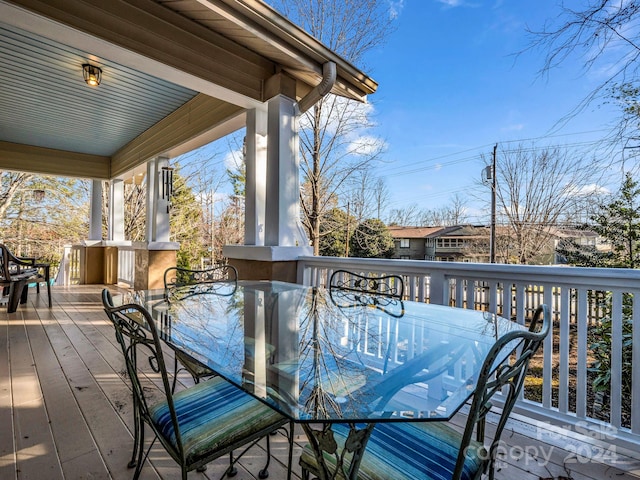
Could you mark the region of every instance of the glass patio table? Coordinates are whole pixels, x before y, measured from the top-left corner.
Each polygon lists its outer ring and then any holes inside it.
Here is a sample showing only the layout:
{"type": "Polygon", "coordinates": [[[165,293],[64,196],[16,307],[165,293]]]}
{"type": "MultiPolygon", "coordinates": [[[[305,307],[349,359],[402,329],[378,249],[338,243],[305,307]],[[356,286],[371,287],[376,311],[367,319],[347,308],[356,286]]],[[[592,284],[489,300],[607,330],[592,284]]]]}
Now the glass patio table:
{"type": "MultiPolygon", "coordinates": [[[[347,443],[352,460],[347,471],[334,473],[337,478],[356,478],[359,460],[371,431],[377,422],[448,421],[474,393],[478,373],[487,354],[499,336],[525,327],[489,313],[402,300],[387,297],[273,281],[239,281],[193,286],[170,290],[146,290],[124,295],[123,302],[143,305],[156,321],[159,332],[170,347],[187,354],[211,370],[302,426],[319,461],[324,465],[322,450],[332,450],[332,423],[349,424],[351,441],[347,443]]],[[[504,357],[495,359],[495,366],[504,361],[504,357]]]]}

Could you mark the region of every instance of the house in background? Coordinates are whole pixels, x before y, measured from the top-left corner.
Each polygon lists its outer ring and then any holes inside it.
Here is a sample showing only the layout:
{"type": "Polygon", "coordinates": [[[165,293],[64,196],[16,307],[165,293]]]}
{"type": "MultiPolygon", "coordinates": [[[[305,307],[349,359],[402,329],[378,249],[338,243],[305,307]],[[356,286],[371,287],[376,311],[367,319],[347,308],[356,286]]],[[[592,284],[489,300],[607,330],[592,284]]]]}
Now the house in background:
{"type": "Polygon", "coordinates": [[[395,255],[391,258],[421,260],[452,261],[469,262],[476,263],[489,261],[489,241],[490,235],[489,228],[484,226],[463,225],[444,227],[440,226],[430,227],[413,227],[391,226],[389,230],[394,239],[395,247],[395,255]]]}
{"type": "Polygon", "coordinates": [[[487,226],[465,225],[455,225],[457,226],[444,227],[426,236],[426,251],[428,259],[439,261],[482,263],[489,263],[489,255],[490,230],[487,226]]]}
{"type": "Polygon", "coordinates": [[[567,264],[567,259],[557,251],[564,247],[569,243],[573,242],[579,246],[597,252],[606,252],[611,251],[611,245],[602,237],[590,230],[586,230],[575,228],[565,227],[557,230],[554,234],[554,264],[567,264]]]}
{"type": "MultiPolygon", "coordinates": [[[[395,255],[391,258],[402,259],[478,263],[490,263],[490,228],[482,225],[457,225],[445,227],[439,226],[434,227],[392,226],[388,227],[395,244],[395,255]]],[[[535,263],[548,265],[553,264],[563,264],[567,261],[558,254],[558,248],[568,241],[573,241],[580,245],[590,247],[598,251],[606,251],[611,248],[605,241],[594,232],[575,228],[563,227],[554,230],[547,246],[540,251],[535,263]]],[[[502,226],[498,228],[498,237],[501,247],[498,253],[498,263],[510,263],[507,259],[510,246],[510,242],[505,240],[509,237],[510,231],[509,227],[502,226]]]]}
{"type": "Polygon", "coordinates": [[[388,228],[394,240],[395,248],[395,255],[391,258],[400,259],[423,260],[434,260],[432,251],[427,249],[427,236],[435,233],[444,227],[416,227],[390,226],[388,228]]]}

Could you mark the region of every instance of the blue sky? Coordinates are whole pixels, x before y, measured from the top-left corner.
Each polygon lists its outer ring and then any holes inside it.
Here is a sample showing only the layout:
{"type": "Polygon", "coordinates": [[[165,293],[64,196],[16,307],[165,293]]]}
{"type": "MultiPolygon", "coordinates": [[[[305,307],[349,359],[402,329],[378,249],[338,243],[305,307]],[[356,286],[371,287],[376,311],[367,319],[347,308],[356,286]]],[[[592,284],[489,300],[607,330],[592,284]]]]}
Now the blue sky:
{"type": "Polygon", "coordinates": [[[592,141],[601,137],[613,118],[609,107],[594,104],[559,128],[558,122],[573,111],[601,80],[596,71],[585,72],[579,58],[572,58],[545,76],[539,74],[544,58],[544,51],[526,50],[533,39],[526,29],[540,30],[547,20],[557,18],[560,10],[555,0],[405,0],[394,2],[398,13],[397,28],[382,47],[370,52],[361,68],[379,83],[378,91],[369,98],[375,110],[376,131],[387,143],[385,162],[377,171],[385,177],[392,197],[389,208],[401,208],[415,203],[421,208],[436,208],[447,204],[455,193],[465,196],[478,181],[482,167],[481,154],[489,156],[494,144],[533,139],[539,144],[569,144],[592,141]]]}

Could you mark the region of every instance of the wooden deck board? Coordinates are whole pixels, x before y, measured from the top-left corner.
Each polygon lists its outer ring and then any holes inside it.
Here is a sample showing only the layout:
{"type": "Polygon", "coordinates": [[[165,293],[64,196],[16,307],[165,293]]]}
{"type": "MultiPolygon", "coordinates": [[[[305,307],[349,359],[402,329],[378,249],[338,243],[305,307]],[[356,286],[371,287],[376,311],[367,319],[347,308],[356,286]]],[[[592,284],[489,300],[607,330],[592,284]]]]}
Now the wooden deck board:
{"type": "Polygon", "coordinates": [[[47,380],[41,382],[41,386],[57,451],[59,456],[63,472],[86,471],[88,478],[104,476],[106,472],[105,465],[73,394],[69,387],[67,374],[61,367],[50,342],[55,334],[52,330],[60,328],[51,320],[44,320],[37,336],[30,339],[39,378],[47,380]],[[75,432],[72,436],[68,435],[69,431],[75,432]],[[56,401],[47,401],[54,398],[56,401]]]}
{"type": "Polygon", "coordinates": [[[31,339],[36,340],[42,329],[38,323],[22,317],[22,311],[7,315],[10,317],[8,331],[13,400],[14,434],[16,449],[16,467],[22,478],[47,478],[51,479],[62,478],[59,461],[40,384],[40,379],[32,352],[31,339]]]}
{"type": "Polygon", "coordinates": [[[16,461],[15,454],[16,450],[14,441],[15,437],[13,430],[13,413],[12,408],[13,404],[11,382],[11,374],[9,358],[9,324],[5,321],[0,321],[0,433],[0,472],[0,478],[13,478],[15,475],[15,469],[16,461]]]}
{"type": "MultiPolygon", "coordinates": [[[[55,286],[52,290],[54,304],[52,309],[47,308],[46,292],[36,296],[35,288],[29,294],[29,302],[12,315],[0,310],[0,474],[0,479],[131,479],[134,472],[127,467],[133,445],[131,392],[124,370],[124,361],[100,302],[101,286],[76,286],[65,288],[55,286]]],[[[589,442],[588,438],[565,438],[561,435],[542,436],[541,429],[515,419],[507,425],[503,438],[509,455],[495,472],[497,480],[531,480],[569,478],[573,480],[640,479],[640,456],[626,451],[616,459],[579,458],[574,455],[578,447],[596,451],[600,446],[589,442]]],[[[140,478],[152,480],[180,478],[180,471],[160,446],[155,446],[140,478]]],[[[259,446],[253,447],[240,462],[236,479],[256,480],[265,460],[264,439],[259,446]]],[[[269,470],[271,479],[285,479],[288,443],[283,434],[271,437],[273,457],[269,470]]],[[[190,472],[189,479],[218,479],[227,466],[228,457],[212,462],[205,473],[190,472]]],[[[297,457],[305,439],[301,429],[296,427],[293,478],[301,478],[297,457]]],[[[460,428],[466,419],[461,414],[453,422],[460,428]]],[[[191,381],[187,374],[179,378],[187,386],[191,381]]],[[[150,371],[147,376],[150,383],[158,380],[150,371]]]]}

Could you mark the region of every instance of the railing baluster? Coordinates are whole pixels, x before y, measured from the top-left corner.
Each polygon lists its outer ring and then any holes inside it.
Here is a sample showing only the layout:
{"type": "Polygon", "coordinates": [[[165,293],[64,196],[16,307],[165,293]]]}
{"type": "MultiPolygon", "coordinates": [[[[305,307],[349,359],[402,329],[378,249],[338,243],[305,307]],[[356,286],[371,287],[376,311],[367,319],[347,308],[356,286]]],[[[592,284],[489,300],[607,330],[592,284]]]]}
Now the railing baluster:
{"type": "Polygon", "coordinates": [[[587,290],[583,288],[579,288],[577,295],[577,313],[576,317],[577,325],[577,363],[576,386],[576,414],[578,418],[586,418],[587,400],[587,337],[589,308],[588,303],[587,290]]]}
{"type": "Polygon", "coordinates": [[[558,389],[558,408],[561,413],[567,413],[569,407],[568,394],[570,380],[569,375],[569,366],[570,344],[569,311],[570,289],[564,286],[556,296],[560,302],[560,318],[559,341],[559,371],[558,380],[559,384],[558,389]]]}
{"type": "Polygon", "coordinates": [[[408,293],[405,289],[405,295],[409,294],[408,295],[408,300],[417,300],[416,289],[416,279],[414,275],[408,275],[406,284],[408,285],[408,293]]]}
{"type": "Polygon", "coordinates": [[[417,276],[418,286],[418,296],[417,300],[420,301],[425,302],[426,300],[426,295],[425,276],[423,275],[419,275],[417,276]]]}
{"type": "Polygon", "coordinates": [[[498,284],[495,282],[488,282],[489,293],[489,297],[488,299],[489,303],[488,307],[488,311],[498,314],[498,304],[497,300],[498,296],[498,284]]]}
{"type": "Polygon", "coordinates": [[[622,331],[623,295],[621,291],[617,290],[612,292],[612,306],[611,345],[611,354],[610,352],[611,368],[610,403],[611,412],[610,415],[610,423],[615,427],[621,427],[622,377],[622,331]]]}
{"type": "Polygon", "coordinates": [[[633,433],[640,434],[640,321],[635,323],[635,319],[640,319],[640,291],[634,290],[632,293],[632,299],[633,305],[632,309],[634,321],[632,325],[632,360],[635,367],[632,371],[631,422],[631,429],[633,433]]]}
{"type": "MultiPolygon", "coordinates": [[[[542,397],[542,401],[543,407],[550,409],[552,406],[552,377],[553,355],[553,344],[556,333],[553,323],[552,327],[544,341],[543,350],[543,374],[542,397]]],[[[546,304],[550,306],[553,304],[553,294],[552,289],[549,285],[544,285],[543,299],[546,304]]],[[[554,312],[551,310],[551,317],[554,318],[554,312]]]]}
{"type": "Polygon", "coordinates": [[[512,283],[502,283],[502,317],[507,319],[511,319],[512,305],[512,283]]]}
{"type": "Polygon", "coordinates": [[[460,278],[456,278],[455,283],[455,306],[461,308],[464,306],[464,280],[460,278]]]}

